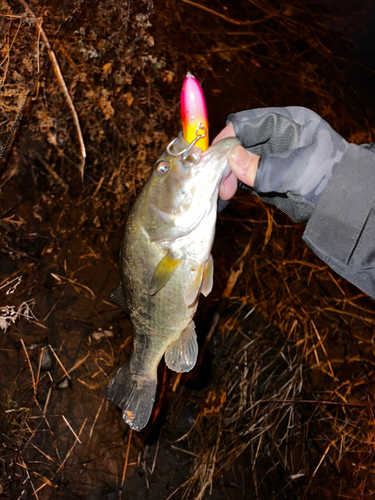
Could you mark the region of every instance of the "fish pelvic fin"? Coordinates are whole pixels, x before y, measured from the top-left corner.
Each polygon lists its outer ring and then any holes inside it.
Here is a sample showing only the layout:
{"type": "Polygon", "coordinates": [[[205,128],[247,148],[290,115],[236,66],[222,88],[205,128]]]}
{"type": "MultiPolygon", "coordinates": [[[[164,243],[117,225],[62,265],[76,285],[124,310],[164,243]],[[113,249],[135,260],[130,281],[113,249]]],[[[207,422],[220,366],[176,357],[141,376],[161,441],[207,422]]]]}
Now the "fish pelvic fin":
{"type": "Polygon", "coordinates": [[[191,321],[188,326],[184,329],[179,338],[168,346],[165,352],[165,361],[167,366],[172,370],[178,372],[188,372],[195,366],[198,355],[198,347],[195,329],[195,325],[193,321],[191,321]]]}
{"type": "Polygon", "coordinates": [[[128,312],[122,288],[122,283],[120,280],[120,282],[116,288],[110,293],[109,298],[110,302],[111,302],[115,305],[121,308],[126,312],[128,312]]]}
{"type": "Polygon", "coordinates": [[[196,300],[200,290],[201,289],[203,273],[203,267],[204,266],[200,265],[194,279],[190,284],[185,291],[183,295],[184,299],[184,301],[187,307],[193,305],[196,300]]]}
{"type": "Polygon", "coordinates": [[[212,255],[210,255],[208,259],[205,263],[204,268],[202,282],[201,293],[205,296],[207,296],[211,291],[213,287],[214,264],[212,255]]]}
{"type": "Polygon", "coordinates": [[[213,279],[214,265],[212,255],[210,255],[208,259],[204,263],[200,265],[194,279],[186,289],[184,293],[184,300],[187,307],[188,307],[194,304],[200,291],[205,297],[211,292],[213,285],[213,279]]]}
{"type": "Polygon", "coordinates": [[[155,295],[160,289],[164,287],[173,275],[182,261],[181,259],[176,259],[169,249],[164,258],[160,261],[155,270],[152,278],[149,290],[149,295],[155,295]]]}
{"type": "Polygon", "coordinates": [[[115,404],[121,408],[123,420],[128,424],[132,430],[139,431],[147,425],[150,417],[155,399],[157,384],[157,375],[155,371],[155,377],[138,377],[131,373],[130,367],[127,361],[117,372],[108,385],[106,392],[106,397],[115,404]]]}

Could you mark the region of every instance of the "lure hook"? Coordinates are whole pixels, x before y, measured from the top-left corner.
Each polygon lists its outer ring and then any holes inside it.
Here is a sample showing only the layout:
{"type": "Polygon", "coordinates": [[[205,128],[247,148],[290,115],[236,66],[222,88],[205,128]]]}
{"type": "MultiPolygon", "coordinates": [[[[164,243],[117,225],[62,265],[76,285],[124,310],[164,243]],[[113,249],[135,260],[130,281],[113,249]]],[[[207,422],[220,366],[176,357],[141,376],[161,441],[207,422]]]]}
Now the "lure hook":
{"type": "Polygon", "coordinates": [[[177,153],[173,153],[171,150],[172,146],[175,144],[178,139],[178,138],[173,139],[168,145],[167,144],[166,150],[168,154],[174,157],[176,157],[180,156],[183,163],[185,163],[190,154],[192,149],[195,145],[200,139],[205,137],[207,133],[206,129],[202,123],[200,123],[198,127],[197,127],[195,131],[196,137],[186,148],[181,151],[177,153]],[[204,131],[200,135],[199,131],[204,131]]]}

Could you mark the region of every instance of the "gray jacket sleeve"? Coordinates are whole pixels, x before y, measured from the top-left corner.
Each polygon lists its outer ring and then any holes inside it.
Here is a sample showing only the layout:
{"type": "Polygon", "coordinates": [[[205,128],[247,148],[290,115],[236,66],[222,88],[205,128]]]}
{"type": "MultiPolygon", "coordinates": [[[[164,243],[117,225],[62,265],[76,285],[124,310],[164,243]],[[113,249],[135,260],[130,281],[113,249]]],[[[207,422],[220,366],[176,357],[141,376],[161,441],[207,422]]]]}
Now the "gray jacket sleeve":
{"type": "Polygon", "coordinates": [[[260,155],[260,159],[253,189],[254,193],[262,199],[277,206],[296,222],[307,221],[303,239],[318,256],[339,274],[375,299],[375,153],[373,145],[360,146],[347,142],[321,117],[311,110],[301,107],[263,108],[244,111],[229,115],[228,122],[232,123],[236,134],[246,149],[260,155]]]}
{"type": "Polygon", "coordinates": [[[369,149],[351,143],[348,148],[319,199],[315,208],[307,224],[303,239],[320,258],[339,274],[375,299],[375,153],[369,149]]]}

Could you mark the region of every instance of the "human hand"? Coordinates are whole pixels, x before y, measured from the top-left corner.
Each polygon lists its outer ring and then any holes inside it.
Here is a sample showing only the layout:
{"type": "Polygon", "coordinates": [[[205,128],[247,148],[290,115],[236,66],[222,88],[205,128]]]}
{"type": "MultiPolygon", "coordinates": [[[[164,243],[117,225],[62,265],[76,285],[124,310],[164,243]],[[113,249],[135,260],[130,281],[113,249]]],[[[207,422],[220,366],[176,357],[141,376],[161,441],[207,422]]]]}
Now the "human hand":
{"type": "MultiPolygon", "coordinates": [[[[240,145],[233,146],[233,148],[228,158],[228,165],[230,169],[230,175],[224,178],[219,188],[219,197],[225,201],[233,197],[238,187],[238,180],[248,186],[253,187],[259,162],[260,156],[252,153],[240,145]]],[[[230,123],[213,139],[213,144],[226,137],[235,137],[234,127],[232,123],[230,123]]]]}
{"type": "MultiPolygon", "coordinates": [[[[246,156],[242,146],[236,146],[227,161],[234,175],[242,172],[242,178],[238,176],[241,181],[245,177],[245,183],[253,188],[253,192],[262,199],[275,205],[290,216],[295,222],[308,220],[315,207],[320,195],[324,190],[334,171],[348,148],[348,142],[335,132],[325,120],[311,110],[301,107],[289,107],[285,108],[267,108],[251,110],[233,114],[228,117],[229,125],[216,137],[215,141],[227,135],[236,135],[251,156],[246,156]],[[255,161],[256,155],[260,155],[260,160],[255,168],[255,161]]],[[[223,199],[227,199],[235,193],[235,178],[229,176],[222,185],[219,196],[223,199]]]]}

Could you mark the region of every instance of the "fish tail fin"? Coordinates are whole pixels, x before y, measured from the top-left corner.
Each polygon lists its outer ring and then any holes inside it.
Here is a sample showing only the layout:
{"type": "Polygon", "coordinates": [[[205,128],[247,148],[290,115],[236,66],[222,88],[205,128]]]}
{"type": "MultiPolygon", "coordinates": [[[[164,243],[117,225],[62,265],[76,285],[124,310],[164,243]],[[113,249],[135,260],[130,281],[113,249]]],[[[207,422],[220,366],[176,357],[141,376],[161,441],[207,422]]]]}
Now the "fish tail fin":
{"type": "Polygon", "coordinates": [[[132,374],[130,368],[128,361],[119,369],[108,385],[105,397],[121,408],[123,419],[129,426],[133,430],[139,431],[147,425],[150,417],[155,399],[157,384],[157,377],[156,372],[154,377],[140,377],[132,374]]]}

